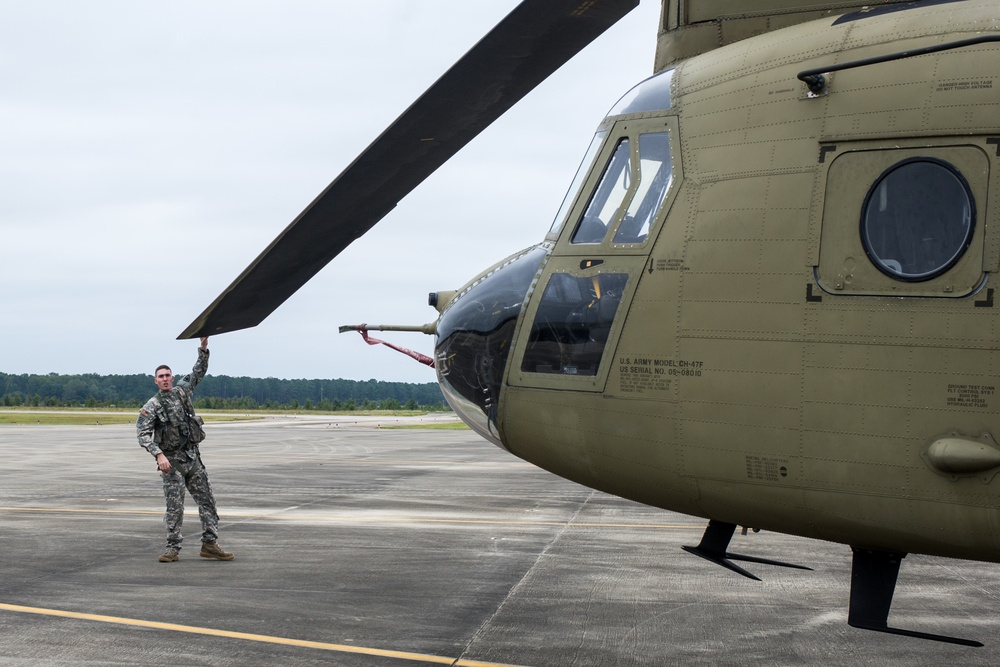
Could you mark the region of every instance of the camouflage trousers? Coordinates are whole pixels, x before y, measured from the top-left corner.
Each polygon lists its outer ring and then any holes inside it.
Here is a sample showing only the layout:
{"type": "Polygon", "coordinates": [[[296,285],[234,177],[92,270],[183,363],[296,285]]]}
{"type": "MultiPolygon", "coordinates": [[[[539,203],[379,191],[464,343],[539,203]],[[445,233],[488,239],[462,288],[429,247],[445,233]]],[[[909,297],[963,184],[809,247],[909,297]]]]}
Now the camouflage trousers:
{"type": "Polygon", "coordinates": [[[183,522],[185,487],[198,505],[201,522],[203,542],[216,541],[218,537],[218,516],[214,496],[206,469],[202,464],[199,456],[195,455],[192,459],[184,461],[170,458],[172,469],[169,473],[161,473],[166,504],[166,512],[164,516],[164,522],[167,528],[167,548],[180,550],[183,537],[181,530],[183,522]]]}

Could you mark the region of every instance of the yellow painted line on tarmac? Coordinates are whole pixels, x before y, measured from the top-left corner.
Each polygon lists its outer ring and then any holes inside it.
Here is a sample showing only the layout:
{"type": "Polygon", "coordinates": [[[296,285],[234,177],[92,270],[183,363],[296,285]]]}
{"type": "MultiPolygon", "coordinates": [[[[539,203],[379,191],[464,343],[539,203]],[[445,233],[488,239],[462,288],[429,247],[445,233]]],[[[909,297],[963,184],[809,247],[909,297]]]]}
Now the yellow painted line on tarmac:
{"type": "MultiPolygon", "coordinates": [[[[357,523],[414,523],[476,525],[577,527],[588,528],[617,528],[673,530],[704,530],[704,524],[652,524],[630,523],[579,522],[512,520],[462,519],[438,519],[422,517],[389,516],[381,517],[314,514],[289,514],[287,509],[278,509],[270,513],[219,513],[220,518],[227,519],[296,520],[321,520],[357,523]]],[[[43,508],[45,507],[0,507],[0,512],[22,512],[96,514],[161,515],[163,510],[43,508]]]]}
{"type": "Polygon", "coordinates": [[[417,653],[295,639],[182,625],[100,615],[31,607],[0,603],[0,610],[13,612],[91,621],[112,624],[148,628],[274,644],[346,653],[360,654],[434,664],[453,665],[457,667],[517,667],[512,665],[471,660],[417,653]]]}

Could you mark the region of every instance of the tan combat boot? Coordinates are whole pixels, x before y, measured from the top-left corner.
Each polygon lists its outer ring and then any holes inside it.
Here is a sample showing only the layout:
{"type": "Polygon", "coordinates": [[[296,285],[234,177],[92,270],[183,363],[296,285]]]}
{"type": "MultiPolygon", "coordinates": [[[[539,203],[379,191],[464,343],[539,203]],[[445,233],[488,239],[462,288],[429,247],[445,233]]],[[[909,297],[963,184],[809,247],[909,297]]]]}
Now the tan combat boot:
{"type": "Polygon", "coordinates": [[[170,562],[175,562],[179,561],[179,554],[177,550],[169,546],[165,551],[159,558],[159,562],[167,563],[170,562]]]}
{"type": "Polygon", "coordinates": [[[203,542],[200,553],[199,555],[204,558],[213,558],[224,561],[232,560],[235,556],[231,553],[227,552],[219,546],[217,542],[203,542]]]}

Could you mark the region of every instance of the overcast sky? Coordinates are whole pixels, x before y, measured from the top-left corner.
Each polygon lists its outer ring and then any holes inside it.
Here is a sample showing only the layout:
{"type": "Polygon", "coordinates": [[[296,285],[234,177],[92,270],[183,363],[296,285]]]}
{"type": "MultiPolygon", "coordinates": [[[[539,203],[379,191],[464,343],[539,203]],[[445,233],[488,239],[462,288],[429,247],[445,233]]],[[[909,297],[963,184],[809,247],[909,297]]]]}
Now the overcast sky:
{"type": "MultiPolygon", "coordinates": [[[[0,318],[0,373],[144,373],[165,362],[181,372],[194,363],[196,343],[175,338],[379,133],[518,3],[514,0],[404,0],[139,1],[0,0],[0,318]]],[[[258,327],[214,337],[210,373],[242,376],[431,382],[433,371],[387,348],[366,346],[357,334],[337,334],[338,325],[362,323],[424,324],[437,316],[426,304],[427,292],[457,288],[496,261],[543,238],[601,117],[628,88],[652,73],[659,1],[642,0],[640,6],[517,105],[414,191],[365,237],[353,244],[258,327]]],[[[383,338],[431,355],[434,338],[418,334],[383,334],[383,338]]]]}

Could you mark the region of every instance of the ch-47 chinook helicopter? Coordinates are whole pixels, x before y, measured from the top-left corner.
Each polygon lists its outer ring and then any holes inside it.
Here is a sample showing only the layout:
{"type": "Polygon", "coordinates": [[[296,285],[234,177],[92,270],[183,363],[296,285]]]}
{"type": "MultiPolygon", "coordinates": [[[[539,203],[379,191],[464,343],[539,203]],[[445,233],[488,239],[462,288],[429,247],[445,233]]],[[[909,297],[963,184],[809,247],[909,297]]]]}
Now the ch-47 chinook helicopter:
{"type": "MultiPolygon", "coordinates": [[[[450,406],[479,434],[515,455],[570,480],[639,502],[708,519],[707,532],[691,552],[754,579],[737,561],[786,565],[727,552],[737,525],[848,544],[854,552],[848,623],[860,628],[969,645],[980,642],[889,627],[888,616],[901,560],[908,553],[1000,562],[1000,395],[1000,321],[992,276],[1000,264],[1000,10],[994,0],[883,1],[867,6],[829,0],[664,0],[654,75],[631,89],[602,121],[554,223],[540,243],[499,262],[458,290],[430,295],[440,317],[423,327],[369,327],[419,330],[436,336],[434,366],[450,406]]],[[[525,0],[421,97],[330,185],[180,337],[193,338],[255,326],[461,147],[563,63],[638,4],[637,0],[525,0]]]]}

